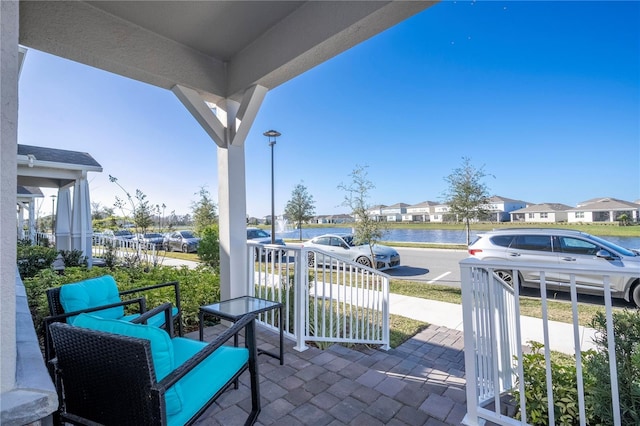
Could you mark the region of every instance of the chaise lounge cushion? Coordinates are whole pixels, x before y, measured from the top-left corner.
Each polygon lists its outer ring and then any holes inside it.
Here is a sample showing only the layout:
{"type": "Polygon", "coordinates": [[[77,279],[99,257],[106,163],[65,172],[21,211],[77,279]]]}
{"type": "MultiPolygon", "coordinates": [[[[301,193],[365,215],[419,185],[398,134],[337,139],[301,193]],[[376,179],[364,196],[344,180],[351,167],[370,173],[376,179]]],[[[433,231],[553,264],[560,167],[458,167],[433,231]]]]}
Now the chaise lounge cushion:
{"type": "MultiPolygon", "coordinates": [[[[168,334],[162,329],[152,326],[136,324],[121,320],[108,319],[86,314],[80,314],[76,318],[73,324],[75,326],[132,337],[145,339],[150,341],[151,351],[156,378],[159,381],[173,371],[178,364],[175,363],[174,352],[172,341],[168,334]]],[[[166,391],[165,395],[166,413],[170,416],[181,412],[184,400],[183,399],[180,381],[166,391]]]]}
{"type": "MultiPolygon", "coordinates": [[[[60,302],[65,312],[73,312],[121,302],[119,292],[114,278],[110,275],[103,276],[89,279],[71,284],[67,284],[60,287],[60,302]]],[[[110,319],[120,319],[126,321],[131,321],[141,315],[137,313],[129,315],[125,315],[124,308],[121,306],[98,311],[91,312],[91,315],[110,319]]],[[[161,313],[148,319],[147,324],[153,326],[160,327],[164,325],[165,319],[164,314],[161,313]]],[[[67,323],[75,324],[76,316],[67,318],[67,323]]],[[[172,307],[172,317],[178,314],[178,308],[172,307]]]]}

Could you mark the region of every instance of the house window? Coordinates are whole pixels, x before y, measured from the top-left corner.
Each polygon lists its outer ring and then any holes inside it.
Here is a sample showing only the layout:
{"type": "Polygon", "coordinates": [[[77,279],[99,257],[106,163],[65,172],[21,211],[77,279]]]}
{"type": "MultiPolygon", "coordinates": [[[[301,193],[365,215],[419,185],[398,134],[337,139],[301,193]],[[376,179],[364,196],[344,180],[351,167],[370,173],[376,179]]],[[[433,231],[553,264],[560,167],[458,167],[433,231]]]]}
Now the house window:
{"type": "Polygon", "coordinates": [[[576,212],[575,215],[576,218],[584,218],[584,212],[576,212]]]}
{"type": "Polygon", "coordinates": [[[528,213],[528,218],[532,219],[536,216],[535,215],[534,213],[528,213]]]}
{"type": "Polygon", "coordinates": [[[546,218],[548,217],[548,213],[546,212],[542,212],[541,214],[540,212],[540,217],[542,218],[546,218]]]}

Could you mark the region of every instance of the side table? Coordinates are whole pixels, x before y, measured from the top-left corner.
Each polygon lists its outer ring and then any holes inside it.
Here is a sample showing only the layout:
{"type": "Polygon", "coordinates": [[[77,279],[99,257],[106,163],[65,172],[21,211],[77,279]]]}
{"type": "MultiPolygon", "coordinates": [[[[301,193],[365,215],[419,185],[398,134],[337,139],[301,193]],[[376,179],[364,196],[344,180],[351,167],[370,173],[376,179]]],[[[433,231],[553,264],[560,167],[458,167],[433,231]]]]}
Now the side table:
{"type": "MultiPolygon", "coordinates": [[[[283,307],[282,303],[249,296],[244,296],[231,299],[208,305],[199,307],[199,340],[203,341],[204,317],[207,315],[233,322],[240,320],[244,315],[251,314],[257,314],[269,311],[275,309],[279,309],[279,340],[280,346],[278,355],[262,349],[258,349],[258,353],[267,355],[279,360],[282,366],[284,360],[283,351],[283,307]]],[[[234,337],[234,345],[238,347],[238,337],[236,333],[234,337]]]]}

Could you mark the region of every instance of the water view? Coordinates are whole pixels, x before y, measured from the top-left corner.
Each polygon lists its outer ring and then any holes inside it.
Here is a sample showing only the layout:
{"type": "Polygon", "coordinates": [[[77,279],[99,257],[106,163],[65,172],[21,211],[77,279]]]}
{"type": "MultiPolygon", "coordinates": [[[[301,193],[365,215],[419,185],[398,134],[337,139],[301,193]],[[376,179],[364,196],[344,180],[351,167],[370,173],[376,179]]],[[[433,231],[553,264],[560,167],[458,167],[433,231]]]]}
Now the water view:
{"type": "MultiPolygon", "coordinates": [[[[429,243],[457,244],[466,244],[466,234],[464,230],[441,230],[419,229],[389,229],[383,238],[384,241],[404,242],[429,243]]],[[[328,233],[346,233],[351,232],[350,228],[339,227],[331,228],[302,228],[302,241],[310,239],[316,236],[328,233]]],[[[623,237],[605,236],[603,238],[623,247],[640,249],[640,237],[623,237]]],[[[295,230],[288,227],[285,229],[281,226],[276,231],[276,236],[286,239],[299,239],[299,230],[295,230]]],[[[483,231],[471,231],[471,240],[473,241],[476,235],[483,231]]]]}

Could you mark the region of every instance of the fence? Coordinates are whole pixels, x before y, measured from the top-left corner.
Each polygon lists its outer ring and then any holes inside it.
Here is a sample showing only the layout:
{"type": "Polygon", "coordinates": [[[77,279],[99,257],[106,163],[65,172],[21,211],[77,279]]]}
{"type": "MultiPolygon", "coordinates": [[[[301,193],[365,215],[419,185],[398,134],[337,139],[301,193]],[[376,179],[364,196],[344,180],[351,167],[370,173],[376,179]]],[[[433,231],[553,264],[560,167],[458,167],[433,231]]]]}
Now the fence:
{"type": "MultiPolygon", "coordinates": [[[[312,250],[304,247],[263,245],[249,242],[247,252],[249,269],[248,275],[253,281],[250,289],[255,296],[283,303],[285,334],[296,341],[296,350],[306,350],[306,342],[312,341],[320,346],[325,343],[374,344],[388,350],[389,340],[389,277],[381,272],[318,250],[312,250]]],[[[276,328],[278,323],[276,310],[262,314],[259,320],[268,327],[276,328]]]]}
{"type": "Polygon", "coordinates": [[[508,414],[502,396],[512,393],[515,389],[516,377],[524,377],[523,358],[523,344],[520,308],[519,273],[532,271],[539,272],[542,313],[541,323],[546,364],[546,385],[548,400],[549,424],[555,424],[554,411],[554,384],[552,380],[550,363],[551,351],[550,338],[554,331],[547,314],[547,275],[560,274],[570,277],[566,287],[571,296],[572,328],[573,336],[563,336],[574,340],[579,413],[582,426],[586,422],[585,392],[582,374],[582,363],[581,334],[578,319],[577,292],[587,287],[576,284],[576,275],[588,275],[601,277],[607,324],[608,349],[611,383],[611,394],[614,425],[621,425],[612,313],[611,288],[611,278],[622,274],[623,272],[594,270],[579,267],[490,262],[471,258],[460,261],[463,308],[465,359],[465,369],[467,381],[467,414],[464,421],[465,425],[479,425],[486,420],[502,425],[512,425],[527,424],[528,410],[525,398],[524,380],[520,380],[517,387],[520,397],[521,420],[517,420],[508,414]],[[494,274],[497,270],[509,270],[514,278],[513,288],[494,274]]]}

